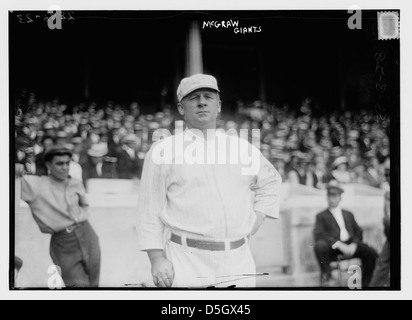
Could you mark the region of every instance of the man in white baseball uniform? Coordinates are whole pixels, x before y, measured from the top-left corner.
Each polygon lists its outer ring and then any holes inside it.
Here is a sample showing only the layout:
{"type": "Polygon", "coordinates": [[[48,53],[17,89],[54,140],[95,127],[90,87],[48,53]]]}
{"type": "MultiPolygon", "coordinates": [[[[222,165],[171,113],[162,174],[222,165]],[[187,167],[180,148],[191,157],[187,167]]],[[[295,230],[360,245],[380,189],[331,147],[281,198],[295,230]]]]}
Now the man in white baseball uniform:
{"type": "Polygon", "coordinates": [[[156,142],[146,156],[143,169],[139,199],[139,210],[137,227],[139,249],[148,252],[154,284],[159,287],[247,287],[255,287],[256,266],[249,247],[250,236],[257,232],[265,218],[279,218],[279,191],[281,180],[279,173],[262,155],[258,149],[246,140],[232,134],[227,134],[216,129],[217,118],[221,110],[221,103],[217,81],[212,75],[196,74],[181,81],[177,91],[179,113],[183,116],[186,126],[185,130],[156,142]]]}

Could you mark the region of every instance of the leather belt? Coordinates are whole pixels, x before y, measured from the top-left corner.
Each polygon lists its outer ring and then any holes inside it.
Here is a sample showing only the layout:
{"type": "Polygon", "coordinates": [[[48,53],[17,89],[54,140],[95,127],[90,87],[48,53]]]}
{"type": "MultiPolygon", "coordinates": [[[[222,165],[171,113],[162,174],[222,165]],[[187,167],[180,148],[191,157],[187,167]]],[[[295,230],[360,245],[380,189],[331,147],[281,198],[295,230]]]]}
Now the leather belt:
{"type": "Polygon", "coordinates": [[[56,235],[65,234],[69,234],[73,232],[75,230],[81,226],[86,222],[84,221],[85,222],[76,223],[62,230],[55,233],[56,235]]]}
{"type": "MultiPolygon", "coordinates": [[[[232,250],[236,249],[240,247],[247,242],[245,238],[234,241],[228,242],[228,246],[226,249],[226,243],[222,241],[216,241],[200,240],[187,238],[186,241],[187,246],[203,250],[218,251],[224,251],[228,249],[232,250]]],[[[171,235],[171,241],[178,244],[183,245],[182,237],[173,233],[171,235]]]]}

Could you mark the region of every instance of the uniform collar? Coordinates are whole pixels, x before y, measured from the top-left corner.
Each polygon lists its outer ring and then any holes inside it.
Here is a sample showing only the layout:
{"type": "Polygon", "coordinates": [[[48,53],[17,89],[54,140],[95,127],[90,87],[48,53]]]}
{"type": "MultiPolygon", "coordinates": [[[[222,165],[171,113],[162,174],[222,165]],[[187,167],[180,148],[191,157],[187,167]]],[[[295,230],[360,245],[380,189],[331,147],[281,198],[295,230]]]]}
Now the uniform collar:
{"type": "Polygon", "coordinates": [[[194,137],[197,141],[201,141],[203,142],[207,140],[212,140],[217,136],[221,135],[221,133],[216,129],[208,129],[207,132],[206,137],[204,136],[202,131],[198,129],[194,130],[187,128],[186,128],[184,132],[184,134],[193,139],[194,137]],[[200,135],[195,131],[199,131],[202,132],[202,135],[200,135]]]}

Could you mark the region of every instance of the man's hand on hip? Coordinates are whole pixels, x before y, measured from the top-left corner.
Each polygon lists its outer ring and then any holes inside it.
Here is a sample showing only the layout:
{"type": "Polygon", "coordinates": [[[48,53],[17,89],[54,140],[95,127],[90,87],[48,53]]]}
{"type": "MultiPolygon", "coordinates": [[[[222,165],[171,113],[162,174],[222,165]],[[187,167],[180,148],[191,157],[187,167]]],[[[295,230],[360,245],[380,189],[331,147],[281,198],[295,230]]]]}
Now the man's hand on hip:
{"type": "Polygon", "coordinates": [[[174,277],[174,272],[172,263],[167,259],[165,255],[163,250],[149,250],[148,252],[149,258],[151,262],[151,270],[154,284],[158,287],[171,287],[173,283],[174,277]]]}
{"type": "Polygon", "coordinates": [[[259,229],[263,223],[266,217],[266,215],[262,213],[258,212],[255,212],[256,218],[256,220],[252,229],[251,234],[252,235],[254,235],[259,229]]]}

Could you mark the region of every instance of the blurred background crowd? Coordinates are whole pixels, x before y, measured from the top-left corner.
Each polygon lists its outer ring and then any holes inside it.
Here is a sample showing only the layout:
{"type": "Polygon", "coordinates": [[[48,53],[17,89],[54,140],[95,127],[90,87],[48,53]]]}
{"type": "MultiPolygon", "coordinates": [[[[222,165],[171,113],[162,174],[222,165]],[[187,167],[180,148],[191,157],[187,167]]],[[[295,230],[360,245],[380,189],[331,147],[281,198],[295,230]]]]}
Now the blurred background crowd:
{"type": "MultiPolygon", "coordinates": [[[[254,129],[260,129],[261,153],[274,164],[285,182],[307,185],[321,190],[331,180],[336,180],[342,183],[357,183],[385,189],[389,189],[390,145],[389,134],[390,118],[377,120],[372,112],[362,110],[316,115],[312,111],[310,98],[303,101],[299,110],[292,110],[286,105],[279,107],[260,101],[248,102],[238,101],[236,111],[230,114],[222,113],[217,127],[227,130],[254,129]]],[[[163,128],[173,132],[175,121],[181,120],[173,107],[165,106],[162,111],[151,114],[141,114],[138,102],[122,105],[109,102],[102,105],[94,103],[69,106],[61,103],[57,100],[43,102],[37,101],[35,95],[29,95],[24,104],[20,104],[15,113],[15,162],[24,164],[28,172],[38,175],[47,175],[47,169],[43,160],[43,153],[53,145],[61,145],[73,151],[73,160],[71,166],[71,175],[86,183],[88,179],[97,178],[140,179],[144,158],[152,143],[153,131],[163,128]]]]}

